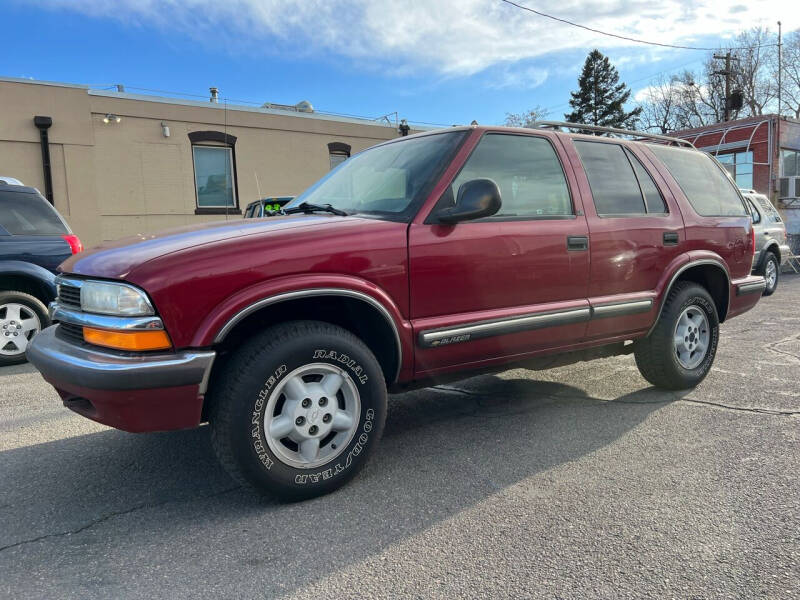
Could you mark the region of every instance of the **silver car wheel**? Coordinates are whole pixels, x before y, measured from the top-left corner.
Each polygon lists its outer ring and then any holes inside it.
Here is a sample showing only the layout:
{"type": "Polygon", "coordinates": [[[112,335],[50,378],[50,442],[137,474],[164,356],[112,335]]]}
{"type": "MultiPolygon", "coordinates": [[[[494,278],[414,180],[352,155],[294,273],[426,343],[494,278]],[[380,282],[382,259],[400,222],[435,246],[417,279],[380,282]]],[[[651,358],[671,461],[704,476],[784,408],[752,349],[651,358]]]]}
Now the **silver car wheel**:
{"type": "Polygon", "coordinates": [[[360,420],[361,408],[360,396],[357,387],[347,372],[333,365],[325,363],[311,363],[302,366],[289,373],[270,395],[264,415],[264,431],[269,448],[278,459],[287,465],[298,468],[313,468],[331,461],[344,451],[354,436],[360,420]]]}
{"type": "Polygon", "coordinates": [[[674,347],[677,358],[682,367],[689,370],[693,369],[700,365],[708,352],[711,336],[710,328],[706,314],[699,306],[692,305],[683,310],[677,322],[674,333],[674,347]]]}
{"type": "Polygon", "coordinates": [[[7,356],[18,356],[24,354],[30,341],[41,329],[41,322],[35,311],[27,305],[19,303],[0,304],[0,355],[7,356]]]}
{"type": "Polygon", "coordinates": [[[776,265],[774,260],[768,259],[766,263],[765,272],[765,276],[767,287],[768,289],[772,289],[776,285],[777,279],[777,270],[776,265]]]}

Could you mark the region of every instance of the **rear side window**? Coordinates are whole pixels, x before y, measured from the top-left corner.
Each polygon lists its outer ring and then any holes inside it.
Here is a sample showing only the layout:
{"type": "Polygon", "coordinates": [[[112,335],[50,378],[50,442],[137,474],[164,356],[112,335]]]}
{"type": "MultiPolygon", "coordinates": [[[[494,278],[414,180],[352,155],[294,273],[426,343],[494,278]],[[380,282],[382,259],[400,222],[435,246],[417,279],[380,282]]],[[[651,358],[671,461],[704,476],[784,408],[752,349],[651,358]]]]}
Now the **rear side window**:
{"type": "Polygon", "coordinates": [[[781,216],[771,203],[766,196],[759,194],[754,196],[758,201],[767,219],[776,222],[782,222],[781,216]]]}
{"type": "Polygon", "coordinates": [[[693,208],[700,216],[743,216],[748,214],[735,186],[720,166],[707,154],[694,150],[658,145],[650,145],[651,150],[666,166],[683,191],[693,208]]]}
{"type": "Polygon", "coordinates": [[[635,155],[626,148],[625,151],[633,167],[641,188],[645,201],[646,208],[648,213],[667,214],[668,210],[665,202],[653,179],[635,155]]]}
{"type": "Polygon", "coordinates": [[[645,202],[635,174],[628,158],[621,145],[594,142],[574,141],[590,185],[594,202],[598,215],[631,215],[646,214],[645,202]]]}
{"type": "Polygon", "coordinates": [[[453,198],[457,198],[460,186],[471,179],[488,178],[496,182],[500,189],[502,204],[499,212],[491,218],[557,218],[573,215],[571,199],[562,167],[551,143],[543,137],[502,134],[487,134],[481,140],[452,184],[453,198]]]}
{"type": "Polygon", "coordinates": [[[760,213],[752,201],[748,199],[747,201],[749,210],[754,224],[760,223],[761,219],[760,213]]]}
{"type": "Polygon", "coordinates": [[[11,235],[56,235],[69,234],[68,230],[55,211],[43,198],[36,194],[4,191],[0,191],[0,223],[11,235]]]}

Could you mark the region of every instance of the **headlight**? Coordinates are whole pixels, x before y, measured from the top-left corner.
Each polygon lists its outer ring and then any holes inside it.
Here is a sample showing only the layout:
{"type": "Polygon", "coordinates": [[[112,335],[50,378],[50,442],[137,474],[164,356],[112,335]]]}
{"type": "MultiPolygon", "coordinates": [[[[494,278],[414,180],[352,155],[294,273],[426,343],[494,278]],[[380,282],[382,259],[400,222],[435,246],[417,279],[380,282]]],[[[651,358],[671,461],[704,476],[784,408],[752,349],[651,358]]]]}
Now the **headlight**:
{"type": "Polygon", "coordinates": [[[125,284],[94,281],[87,281],[81,286],[80,297],[82,310],[86,312],[124,316],[146,316],[155,314],[154,308],[144,292],[132,286],[125,284]]]}

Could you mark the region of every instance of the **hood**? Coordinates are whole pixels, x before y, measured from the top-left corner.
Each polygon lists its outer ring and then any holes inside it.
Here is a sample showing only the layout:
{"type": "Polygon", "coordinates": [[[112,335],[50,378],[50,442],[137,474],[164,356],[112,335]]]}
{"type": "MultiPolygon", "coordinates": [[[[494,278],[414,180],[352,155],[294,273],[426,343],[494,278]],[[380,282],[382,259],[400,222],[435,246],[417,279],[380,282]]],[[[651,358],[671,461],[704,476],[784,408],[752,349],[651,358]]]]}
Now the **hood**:
{"type": "Polygon", "coordinates": [[[75,255],[60,265],[59,270],[66,273],[115,279],[125,279],[133,268],[159,257],[183,250],[229,239],[261,235],[302,228],[328,227],[332,225],[361,219],[322,214],[284,216],[259,219],[241,219],[208,223],[164,230],[155,234],[140,234],[111,242],[107,242],[75,255]]]}

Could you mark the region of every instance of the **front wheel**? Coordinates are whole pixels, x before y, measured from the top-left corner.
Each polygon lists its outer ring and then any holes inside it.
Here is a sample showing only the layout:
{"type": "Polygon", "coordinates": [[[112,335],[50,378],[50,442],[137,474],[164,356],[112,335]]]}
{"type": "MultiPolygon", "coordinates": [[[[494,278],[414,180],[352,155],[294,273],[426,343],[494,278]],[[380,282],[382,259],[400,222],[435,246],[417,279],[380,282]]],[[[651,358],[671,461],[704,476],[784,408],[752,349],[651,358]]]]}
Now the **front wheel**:
{"type": "Polygon", "coordinates": [[[655,386],[671,390],[678,390],[692,388],[699,384],[709,372],[714,360],[719,337],[719,322],[715,304],[705,288],[690,282],[678,282],[670,290],[657,324],[649,336],[637,343],[634,351],[637,366],[642,376],[655,386]]]}
{"type": "Polygon", "coordinates": [[[767,255],[763,269],[763,275],[766,282],[766,286],[762,296],[770,296],[776,291],[778,284],[780,272],[778,260],[774,253],[771,252],[767,255]]]}
{"type": "Polygon", "coordinates": [[[258,491],[290,500],[298,500],[328,493],[344,484],[362,468],[381,435],[385,421],[387,396],[382,370],[374,356],[361,340],[345,329],[322,322],[298,321],[269,328],[257,335],[233,355],[214,384],[210,394],[212,442],[220,462],[236,480],[258,491]]]}

